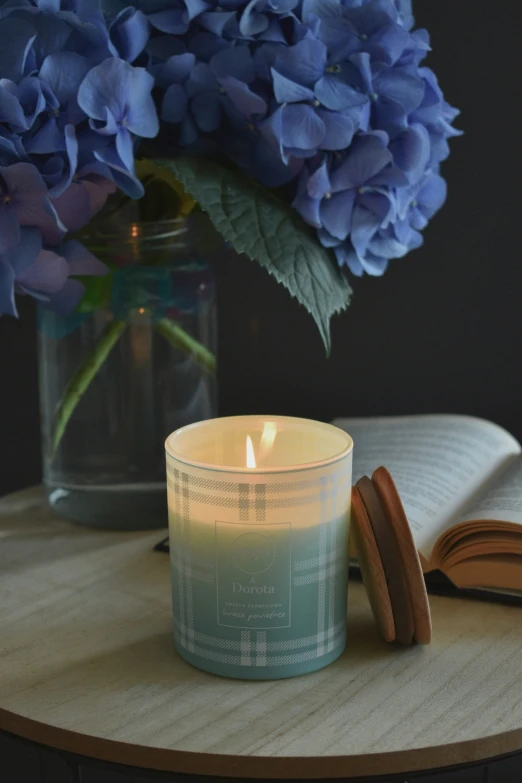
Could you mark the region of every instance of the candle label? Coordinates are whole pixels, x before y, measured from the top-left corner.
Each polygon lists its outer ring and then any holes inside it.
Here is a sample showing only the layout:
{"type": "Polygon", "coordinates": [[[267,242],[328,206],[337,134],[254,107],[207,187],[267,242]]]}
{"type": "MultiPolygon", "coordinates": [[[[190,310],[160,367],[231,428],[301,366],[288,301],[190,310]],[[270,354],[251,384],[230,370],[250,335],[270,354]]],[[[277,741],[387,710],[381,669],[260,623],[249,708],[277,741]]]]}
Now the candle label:
{"type": "Polygon", "coordinates": [[[255,524],[250,533],[244,524],[216,521],[215,538],[217,593],[217,625],[236,628],[265,630],[291,627],[291,524],[255,524]]]}

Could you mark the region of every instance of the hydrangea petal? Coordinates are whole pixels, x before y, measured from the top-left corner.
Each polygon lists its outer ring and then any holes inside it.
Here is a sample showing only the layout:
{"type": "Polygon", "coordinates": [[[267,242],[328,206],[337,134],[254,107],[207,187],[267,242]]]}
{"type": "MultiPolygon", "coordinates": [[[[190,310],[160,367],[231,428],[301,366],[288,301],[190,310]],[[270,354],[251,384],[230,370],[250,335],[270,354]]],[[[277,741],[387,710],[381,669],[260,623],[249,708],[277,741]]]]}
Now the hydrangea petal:
{"type": "Polygon", "coordinates": [[[267,110],[266,102],[258,95],[251,90],[247,85],[233,77],[219,78],[219,82],[234,105],[241,114],[248,118],[256,117],[264,117],[267,110]]]}
{"type": "Polygon", "coordinates": [[[324,199],[320,206],[321,222],[324,228],[334,237],[340,240],[345,240],[348,236],[351,230],[352,220],[352,215],[356,192],[352,190],[332,195],[331,198],[324,199]]]}
{"type": "Polygon", "coordinates": [[[329,109],[336,111],[341,111],[353,107],[362,105],[368,101],[367,97],[363,95],[353,88],[333,76],[328,74],[317,81],[314,89],[315,95],[322,105],[329,109]]]}
{"type": "Polygon", "coordinates": [[[54,293],[60,290],[66,281],[69,273],[69,268],[66,260],[62,257],[53,252],[46,250],[41,250],[33,263],[22,273],[16,275],[17,282],[25,287],[43,293],[54,293]]]}
{"type": "Polygon", "coordinates": [[[75,127],[69,124],[65,128],[64,134],[65,142],[65,155],[61,157],[63,162],[62,171],[62,175],[52,188],[49,189],[49,195],[53,197],[58,196],[69,186],[76,171],[78,156],[78,144],[76,136],[75,127]]]}
{"type": "Polygon", "coordinates": [[[412,0],[394,0],[396,6],[400,16],[400,21],[403,26],[408,30],[412,28],[414,24],[414,19],[412,5],[412,0]]]}
{"type": "Polygon", "coordinates": [[[393,230],[398,240],[402,244],[407,244],[410,238],[412,233],[412,229],[407,219],[398,219],[393,226],[393,230]]]}
{"type": "Polygon", "coordinates": [[[394,101],[401,106],[406,114],[410,113],[420,106],[424,95],[424,82],[419,78],[398,69],[389,68],[380,71],[373,79],[373,89],[376,94],[394,101]]]}
{"type": "Polygon", "coordinates": [[[353,138],[355,130],[355,126],[352,119],[339,113],[318,110],[317,114],[321,118],[325,125],[325,135],[319,147],[324,150],[342,150],[348,148],[353,138]]]}
{"type": "Polygon", "coordinates": [[[116,136],[116,149],[120,159],[126,169],[130,172],[132,172],[134,168],[134,153],[132,136],[126,128],[120,128],[120,129],[116,136]]]}
{"type": "Polygon", "coordinates": [[[253,37],[266,30],[269,23],[268,17],[264,14],[260,13],[258,9],[263,9],[263,0],[250,0],[241,15],[239,27],[241,35],[245,37],[253,37]]]}
{"type": "Polygon", "coordinates": [[[291,103],[305,101],[314,101],[314,93],[310,89],[295,82],[280,74],[272,67],[271,72],[273,83],[274,92],[276,99],[279,103],[291,103]]]}
{"type": "Polygon", "coordinates": [[[323,162],[317,169],[308,179],[306,182],[306,191],[312,199],[321,200],[331,191],[331,186],[327,163],[323,162]]]}
{"type": "Polygon", "coordinates": [[[334,237],[327,231],[323,228],[318,230],[317,235],[320,242],[323,247],[331,248],[335,248],[342,244],[342,241],[334,237]]]}
{"type": "Polygon", "coordinates": [[[80,302],[85,292],[85,287],[80,281],[72,279],[67,279],[61,289],[48,295],[48,300],[45,307],[54,311],[59,315],[64,316],[70,315],[76,308],[80,302]]]}
{"type": "Polygon", "coordinates": [[[347,266],[352,274],[357,277],[362,277],[364,274],[364,270],[357,255],[349,243],[346,243],[333,249],[340,267],[347,266]]]}
{"type": "Polygon", "coordinates": [[[88,193],[81,183],[72,182],[66,190],[59,196],[53,199],[54,205],[61,221],[66,227],[68,231],[77,231],[88,223],[92,215],[90,206],[88,193]]]}
{"type": "Polygon", "coordinates": [[[187,9],[188,17],[190,21],[191,21],[209,9],[210,3],[203,0],[184,0],[184,3],[187,9]]]}
{"type": "Polygon", "coordinates": [[[319,200],[310,198],[306,192],[300,192],[293,200],[292,205],[299,213],[305,222],[317,229],[321,229],[320,204],[319,200]]]}
{"type": "Polygon", "coordinates": [[[336,61],[342,60],[359,51],[361,44],[361,40],[356,28],[350,21],[346,19],[334,17],[321,19],[319,30],[319,36],[321,40],[327,47],[330,54],[330,58],[336,61]]]}
{"type": "Polygon", "coordinates": [[[315,150],[320,144],[325,135],[325,126],[323,122],[313,109],[312,107],[305,105],[285,105],[282,111],[282,142],[284,146],[305,150],[315,150]]]}
{"type": "Polygon", "coordinates": [[[420,248],[424,243],[424,238],[422,234],[418,231],[412,230],[410,237],[410,240],[408,244],[408,249],[411,251],[420,248]]]}
{"type": "Polygon", "coordinates": [[[264,121],[259,124],[258,128],[259,130],[266,140],[279,150],[282,159],[286,164],[288,161],[288,157],[284,151],[283,140],[283,119],[282,117],[283,109],[280,107],[264,121]]]}
{"type": "Polygon", "coordinates": [[[181,84],[171,84],[166,91],[163,97],[161,112],[161,116],[164,121],[175,124],[181,122],[186,114],[188,102],[186,92],[184,88],[181,84]]]}
{"type": "Polygon", "coordinates": [[[154,84],[154,79],[145,69],[129,66],[131,70],[129,81],[129,94],[126,118],[126,125],[130,131],[140,137],[147,138],[154,138],[159,132],[159,122],[151,92],[154,84]]]}
{"type": "Polygon", "coordinates": [[[380,192],[375,189],[368,189],[364,188],[358,199],[358,205],[368,210],[378,219],[380,226],[389,222],[390,219],[395,220],[397,216],[395,200],[390,190],[384,190],[380,192]]]}
{"type": "Polygon", "coordinates": [[[155,66],[164,62],[171,56],[186,53],[186,47],[183,41],[176,37],[168,35],[160,35],[157,37],[150,38],[148,42],[145,50],[149,59],[149,66],[152,70],[155,66]]]}
{"type": "Polygon", "coordinates": [[[321,41],[311,38],[305,38],[294,46],[278,48],[274,63],[274,66],[278,72],[295,82],[311,87],[323,76],[327,63],[327,48],[321,41]]]}
{"type": "Polygon", "coordinates": [[[187,90],[187,94],[191,97],[203,91],[214,92],[219,90],[219,84],[216,78],[210,70],[209,66],[205,63],[199,62],[193,68],[189,78],[185,85],[187,90]]]}
{"type": "Polygon", "coordinates": [[[134,174],[134,170],[130,171],[125,168],[116,151],[112,147],[101,147],[93,151],[94,157],[99,161],[106,164],[110,171],[111,176],[118,188],[132,198],[137,199],[141,198],[144,193],[143,187],[141,183],[134,174]]]}
{"type": "Polygon", "coordinates": [[[10,125],[12,129],[20,132],[28,129],[29,125],[19,100],[7,87],[8,84],[13,85],[16,91],[16,85],[12,82],[6,79],[0,79],[0,123],[4,123],[10,125]]]}
{"type": "Polygon", "coordinates": [[[73,52],[57,52],[46,57],[37,76],[49,86],[59,105],[63,106],[72,98],[76,96],[79,86],[91,67],[88,59],[73,52]]]}
{"type": "Polygon", "coordinates": [[[235,12],[231,11],[219,12],[203,13],[198,19],[199,24],[204,28],[217,36],[221,37],[224,33],[226,27],[236,16],[235,12]]]}
{"type": "Polygon", "coordinates": [[[20,237],[17,246],[8,253],[3,256],[3,259],[11,265],[14,271],[16,278],[31,266],[42,247],[42,237],[40,231],[33,227],[23,227],[20,232],[20,237]]]}
{"type": "Polygon", "coordinates": [[[335,17],[333,18],[340,18],[342,15],[342,7],[338,0],[303,0],[302,7],[302,18],[304,22],[310,21],[311,18],[316,17],[320,19],[335,17]]]}
{"type": "Polygon", "coordinates": [[[349,57],[349,62],[343,64],[343,75],[345,79],[350,81],[351,85],[365,93],[373,93],[373,77],[370,54],[366,52],[360,52],[349,57]]]}
{"type": "Polygon", "coordinates": [[[367,184],[373,187],[388,188],[403,188],[409,184],[409,180],[404,172],[400,170],[396,165],[389,164],[369,180],[367,184]]]}
{"type": "Polygon", "coordinates": [[[89,71],[81,83],[78,93],[78,104],[90,119],[102,121],[106,120],[108,111],[115,117],[116,121],[121,121],[125,114],[127,96],[130,91],[130,74],[133,67],[123,60],[114,58],[106,60],[89,71]]]}
{"type": "Polygon", "coordinates": [[[380,96],[372,105],[371,123],[374,128],[382,130],[391,138],[395,138],[400,133],[408,127],[408,118],[402,106],[394,100],[380,96]]]}
{"type": "Polygon", "coordinates": [[[138,9],[129,7],[122,10],[116,17],[111,24],[109,29],[110,35],[110,39],[112,43],[116,54],[123,59],[131,63],[138,57],[145,47],[149,38],[150,28],[150,24],[146,16],[138,9]]]}
{"type": "Polygon", "coordinates": [[[43,93],[42,86],[39,78],[28,76],[21,81],[18,86],[18,96],[28,121],[29,127],[32,127],[36,119],[46,108],[46,99],[43,93]]]}
{"type": "Polygon", "coordinates": [[[254,79],[255,75],[254,63],[247,46],[241,45],[231,48],[222,50],[214,55],[210,61],[209,66],[212,73],[216,78],[224,78],[230,76],[249,84],[254,79]]]}
{"type": "Polygon", "coordinates": [[[83,244],[76,240],[70,240],[60,245],[60,254],[67,260],[69,267],[69,274],[73,275],[90,276],[104,276],[109,272],[109,268],[88,250],[83,244]]]}
{"type": "Polygon", "coordinates": [[[381,139],[374,135],[356,136],[345,160],[331,176],[332,188],[334,192],[362,186],[393,160],[392,156],[381,139]]]}
{"type": "Polygon", "coordinates": [[[394,64],[399,60],[410,42],[410,37],[405,29],[400,25],[393,23],[382,28],[372,37],[369,49],[379,60],[394,64]]]}
{"type": "Polygon", "coordinates": [[[372,240],[369,246],[370,252],[380,257],[388,259],[404,257],[409,251],[408,245],[402,243],[395,237],[391,236],[387,237],[376,235],[372,240]]]}
{"type": "Polygon", "coordinates": [[[148,15],[148,19],[153,26],[162,32],[175,35],[183,35],[187,30],[189,25],[188,15],[187,11],[180,8],[174,8],[168,10],[156,12],[148,15]]]}
{"type": "Polygon", "coordinates": [[[196,58],[194,54],[190,53],[184,53],[169,57],[162,68],[161,75],[166,87],[173,82],[183,82],[189,77],[196,63],[196,58]]]}
{"type": "Polygon", "coordinates": [[[209,133],[215,131],[219,127],[221,119],[221,105],[218,96],[215,94],[202,92],[195,96],[191,102],[191,109],[198,126],[202,131],[209,133]]]}
{"type": "Polygon", "coordinates": [[[49,154],[65,150],[65,140],[63,131],[58,128],[56,117],[51,116],[41,127],[38,131],[27,143],[27,150],[30,153],[43,154],[49,154]]]}
{"type": "Polygon", "coordinates": [[[378,230],[381,222],[380,218],[366,208],[356,205],[353,211],[352,218],[351,241],[355,250],[360,257],[365,255],[368,249],[368,245],[378,230]]]}
{"type": "Polygon", "coordinates": [[[417,196],[417,201],[422,207],[423,211],[430,217],[441,208],[445,201],[447,196],[447,185],[445,180],[439,175],[431,174],[422,185],[417,196]]]}
{"type": "Polygon", "coordinates": [[[116,188],[114,182],[96,174],[90,174],[82,170],[77,181],[73,181],[64,193],[53,199],[59,218],[69,231],[77,231],[89,222],[89,220],[103,208],[109,195],[115,192],[116,188]]]}
{"type": "Polygon", "coordinates": [[[35,166],[29,163],[21,162],[2,169],[1,174],[7,186],[7,191],[10,198],[8,209],[12,211],[20,225],[35,226],[39,228],[48,242],[55,243],[60,240],[64,229],[59,222],[55,211],[48,197],[45,183],[35,166]]]}
{"type": "MultiPolygon", "coordinates": [[[[286,45],[287,45],[287,40],[280,23],[279,19],[275,18],[269,18],[269,22],[267,27],[258,37],[260,41],[264,41],[286,45]]],[[[289,16],[290,20],[291,16],[289,16]]]]}
{"type": "Polygon", "coordinates": [[[402,133],[391,143],[390,148],[397,166],[404,171],[410,183],[415,184],[420,181],[426,169],[430,156],[431,151],[429,134],[424,126],[415,123],[402,133]]]}
{"type": "Polygon", "coordinates": [[[359,261],[363,270],[371,276],[378,277],[382,276],[385,272],[389,264],[389,260],[385,258],[381,258],[370,253],[366,253],[365,256],[359,256],[359,261]]]}
{"type": "Polygon", "coordinates": [[[360,34],[366,35],[368,37],[375,35],[381,28],[387,25],[391,22],[396,22],[400,19],[397,9],[391,0],[367,0],[367,2],[354,8],[349,12],[348,16],[355,24],[360,34]]]}

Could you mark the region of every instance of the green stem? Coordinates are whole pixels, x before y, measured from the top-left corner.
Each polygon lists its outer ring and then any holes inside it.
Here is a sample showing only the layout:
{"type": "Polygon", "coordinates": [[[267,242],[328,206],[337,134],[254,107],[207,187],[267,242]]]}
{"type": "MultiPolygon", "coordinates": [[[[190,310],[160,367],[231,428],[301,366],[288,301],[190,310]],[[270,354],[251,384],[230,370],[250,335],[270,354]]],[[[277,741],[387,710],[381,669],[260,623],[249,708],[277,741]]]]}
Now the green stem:
{"type": "Polygon", "coordinates": [[[164,337],[175,347],[188,354],[191,354],[197,363],[201,365],[208,373],[213,374],[216,372],[216,359],[215,355],[173,321],[168,318],[162,318],[156,324],[156,330],[164,337]]]}
{"type": "Polygon", "coordinates": [[[52,439],[53,456],[55,455],[64,433],[69,420],[80,400],[121,335],[125,329],[127,325],[124,321],[114,320],[109,323],[96,345],[69,382],[60,401],[56,410],[54,428],[52,439]]]}

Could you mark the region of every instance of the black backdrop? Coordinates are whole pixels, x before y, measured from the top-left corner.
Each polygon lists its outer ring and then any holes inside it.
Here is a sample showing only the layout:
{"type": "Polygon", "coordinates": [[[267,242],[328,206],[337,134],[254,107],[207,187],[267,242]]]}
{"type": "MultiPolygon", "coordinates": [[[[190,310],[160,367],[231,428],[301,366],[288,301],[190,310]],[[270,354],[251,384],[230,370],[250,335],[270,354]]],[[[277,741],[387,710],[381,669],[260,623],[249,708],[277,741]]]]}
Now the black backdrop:
{"type": "MultiPolygon", "coordinates": [[[[251,412],[286,413],[327,420],[337,415],[372,415],[429,412],[460,412],[487,417],[503,425],[522,439],[522,324],[521,313],[522,287],[520,190],[521,174],[521,134],[522,12],[518,4],[502,0],[416,0],[417,24],[431,30],[433,50],[428,61],[437,73],[448,100],[463,111],[457,123],[467,134],[453,142],[453,152],[443,171],[449,182],[449,201],[427,230],[425,247],[394,263],[382,279],[353,280],[355,294],[350,309],[333,322],[333,356],[327,360],[312,320],[254,262],[223,256],[216,266],[219,301],[220,357],[220,414],[251,412]]],[[[0,494],[36,481],[40,475],[34,309],[31,302],[22,301],[20,323],[8,318],[0,319],[0,494]]]]}

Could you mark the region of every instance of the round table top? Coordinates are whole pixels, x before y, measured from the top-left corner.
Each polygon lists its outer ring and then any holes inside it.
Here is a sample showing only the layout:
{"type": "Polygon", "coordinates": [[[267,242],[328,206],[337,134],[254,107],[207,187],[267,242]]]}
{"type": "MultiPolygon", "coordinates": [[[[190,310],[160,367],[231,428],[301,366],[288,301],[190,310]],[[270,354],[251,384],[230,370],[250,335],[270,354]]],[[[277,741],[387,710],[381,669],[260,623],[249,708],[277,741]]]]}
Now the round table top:
{"type": "Polygon", "coordinates": [[[36,488],[0,500],[0,729],[73,753],[146,768],[198,774],[259,778],[345,778],[419,770],[475,761],[522,749],[522,608],[432,596],[434,639],[429,647],[396,648],[380,641],[362,585],[351,582],[349,601],[349,644],[341,659],[319,672],[287,680],[254,682],[223,679],[195,670],[176,654],[172,639],[168,555],[153,550],[163,532],[105,533],[74,526],[56,518],[46,506],[43,490],[36,488]]]}

